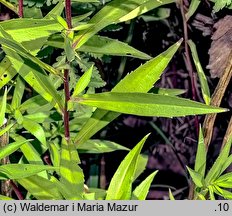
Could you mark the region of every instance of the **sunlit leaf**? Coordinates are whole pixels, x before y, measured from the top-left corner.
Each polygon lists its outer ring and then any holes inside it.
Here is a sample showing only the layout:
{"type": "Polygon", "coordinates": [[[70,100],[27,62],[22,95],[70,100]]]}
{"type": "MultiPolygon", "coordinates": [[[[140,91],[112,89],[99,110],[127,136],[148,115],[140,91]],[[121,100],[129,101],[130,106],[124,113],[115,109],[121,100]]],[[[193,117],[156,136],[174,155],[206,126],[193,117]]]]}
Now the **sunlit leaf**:
{"type": "Polygon", "coordinates": [[[37,199],[40,200],[59,200],[63,199],[63,198],[56,187],[55,183],[37,175],[32,175],[34,176],[26,177],[28,178],[17,179],[17,182],[22,185],[25,189],[37,199]]]}
{"type": "Polygon", "coordinates": [[[132,191],[132,185],[133,179],[137,165],[139,155],[144,144],[148,136],[147,134],[130,152],[129,152],[125,158],[120,164],[112,179],[111,180],[109,187],[107,191],[106,200],[125,200],[130,199],[132,191]]]}
{"type": "Polygon", "coordinates": [[[131,19],[137,16],[142,14],[142,13],[160,6],[173,2],[175,1],[170,0],[160,1],[146,0],[114,0],[102,8],[98,13],[93,16],[89,22],[91,24],[95,24],[90,28],[86,30],[80,31],[74,39],[74,42],[73,47],[78,48],[82,46],[86,41],[102,29],[111,24],[113,24],[122,21],[131,19]],[[128,13],[130,17],[126,17],[126,19],[124,16],[128,15],[128,13]],[[123,20],[119,20],[122,19],[123,18],[123,20]],[[129,13],[131,12],[132,14],[129,13]]]}
{"type": "Polygon", "coordinates": [[[227,142],[223,149],[216,160],[211,168],[207,174],[205,180],[207,184],[209,184],[213,181],[217,179],[220,175],[227,167],[224,166],[225,161],[226,162],[230,152],[232,141],[232,137],[230,137],[227,142]]]}
{"type": "Polygon", "coordinates": [[[0,148],[0,159],[4,158],[4,157],[8,156],[19,149],[22,145],[26,143],[28,141],[24,141],[22,142],[17,142],[11,143],[2,148],[0,148]]]}
{"type": "MultiPolygon", "coordinates": [[[[142,65],[123,79],[113,88],[112,92],[148,92],[152,88],[154,83],[160,78],[160,76],[175,53],[183,40],[181,40],[175,44],[155,58],[154,58],[142,65]]],[[[78,144],[82,143],[89,139],[93,135],[112,121],[120,115],[120,113],[111,112],[97,109],[92,116],[82,128],[78,133],[75,139],[75,143],[78,144]]]]}
{"type": "Polygon", "coordinates": [[[131,150],[123,146],[113,142],[105,140],[101,140],[91,139],[87,141],[82,145],[78,145],[78,147],[77,148],[79,153],[103,153],[110,152],[118,150],[124,150],[128,151],[131,150]]]}
{"type": "Polygon", "coordinates": [[[149,191],[149,189],[154,178],[158,171],[156,171],[151,174],[137,186],[133,192],[132,198],[133,200],[133,196],[135,199],[141,200],[145,200],[149,191]]]}
{"type": "Polygon", "coordinates": [[[76,85],[74,91],[72,95],[72,97],[79,95],[81,92],[85,90],[85,89],[88,85],[90,81],[92,75],[93,67],[93,66],[90,68],[81,76],[76,85]]]}
{"type": "Polygon", "coordinates": [[[120,93],[111,92],[107,93],[104,93],[84,95],[72,99],[78,103],[116,112],[141,116],[147,116],[170,117],[176,117],[190,115],[202,114],[222,112],[226,111],[226,109],[210,106],[196,102],[181,98],[168,96],[164,95],[157,95],[146,93],[120,93]]]}
{"type": "Polygon", "coordinates": [[[188,167],[187,168],[189,173],[193,181],[197,187],[203,187],[204,185],[204,183],[203,176],[199,173],[195,171],[188,167]]]}
{"type": "Polygon", "coordinates": [[[8,179],[16,179],[25,178],[36,174],[41,172],[45,170],[55,170],[58,168],[56,167],[42,165],[26,164],[6,164],[8,165],[4,165],[0,166],[0,178],[1,180],[8,179]]]}

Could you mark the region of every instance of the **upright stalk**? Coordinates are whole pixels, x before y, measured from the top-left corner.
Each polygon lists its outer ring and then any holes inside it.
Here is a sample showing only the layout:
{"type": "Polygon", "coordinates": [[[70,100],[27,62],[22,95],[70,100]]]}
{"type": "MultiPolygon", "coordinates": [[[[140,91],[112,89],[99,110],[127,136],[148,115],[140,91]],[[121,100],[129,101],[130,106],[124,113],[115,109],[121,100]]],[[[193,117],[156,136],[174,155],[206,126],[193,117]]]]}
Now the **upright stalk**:
{"type": "Polygon", "coordinates": [[[21,19],[23,16],[23,0],[18,0],[18,15],[21,19]]]}
{"type": "MultiPolygon", "coordinates": [[[[64,72],[64,88],[65,98],[64,115],[64,124],[65,138],[69,143],[70,137],[69,120],[68,104],[69,98],[70,100],[69,82],[69,69],[65,69],[64,72]]],[[[71,0],[66,0],[65,3],[65,8],[66,20],[68,27],[68,29],[70,29],[72,28],[71,19],[72,21],[71,14],[71,0]]],[[[68,64],[71,62],[67,62],[68,64]]]]}

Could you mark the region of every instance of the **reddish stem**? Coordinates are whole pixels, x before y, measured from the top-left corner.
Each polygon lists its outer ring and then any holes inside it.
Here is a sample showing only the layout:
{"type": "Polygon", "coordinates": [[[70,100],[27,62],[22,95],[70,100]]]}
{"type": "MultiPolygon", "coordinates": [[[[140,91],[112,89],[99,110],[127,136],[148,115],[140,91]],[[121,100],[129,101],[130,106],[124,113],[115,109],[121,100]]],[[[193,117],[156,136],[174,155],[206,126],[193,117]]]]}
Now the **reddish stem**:
{"type": "Polygon", "coordinates": [[[14,192],[19,200],[24,200],[23,196],[16,184],[11,180],[9,180],[9,184],[10,184],[14,192]]]}
{"type": "MultiPolygon", "coordinates": [[[[70,140],[70,136],[69,121],[69,114],[67,105],[70,98],[69,83],[69,69],[65,69],[64,72],[64,85],[65,99],[64,116],[64,122],[65,138],[68,142],[70,140]]],[[[71,0],[65,0],[65,5],[66,21],[69,29],[73,28],[72,27],[71,6],[71,0]]],[[[70,63],[68,62],[67,62],[68,64],[70,63]]]]}
{"type": "Polygon", "coordinates": [[[18,11],[18,15],[21,19],[23,16],[23,0],[18,0],[18,4],[19,6],[18,11]]]}
{"type": "Polygon", "coordinates": [[[70,138],[69,121],[69,115],[67,104],[70,98],[69,85],[69,71],[70,70],[66,69],[64,71],[64,85],[65,99],[64,116],[64,123],[65,137],[68,142],[70,138]]]}
{"type": "Polygon", "coordinates": [[[69,30],[70,29],[72,28],[72,24],[71,11],[71,0],[66,0],[65,2],[65,6],[66,20],[69,30]]]}

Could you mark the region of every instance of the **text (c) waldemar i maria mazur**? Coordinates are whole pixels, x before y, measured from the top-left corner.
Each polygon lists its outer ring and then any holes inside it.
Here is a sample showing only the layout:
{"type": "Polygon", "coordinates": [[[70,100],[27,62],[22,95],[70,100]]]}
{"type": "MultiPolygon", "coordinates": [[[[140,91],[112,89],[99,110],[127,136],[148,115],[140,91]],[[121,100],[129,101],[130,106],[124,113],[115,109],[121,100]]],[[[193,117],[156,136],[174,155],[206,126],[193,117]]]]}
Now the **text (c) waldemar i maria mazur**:
{"type": "MultiPolygon", "coordinates": [[[[123,204],[113,203],[109,203],[97,204],[99,203],[94,204],[80,203],[76,203],[76,209],[73,209],[75,211],[137,211],[138,205],[134,204],[123,204]]],[[[74,208],[74,204],[73,207],[74,208]]]]}

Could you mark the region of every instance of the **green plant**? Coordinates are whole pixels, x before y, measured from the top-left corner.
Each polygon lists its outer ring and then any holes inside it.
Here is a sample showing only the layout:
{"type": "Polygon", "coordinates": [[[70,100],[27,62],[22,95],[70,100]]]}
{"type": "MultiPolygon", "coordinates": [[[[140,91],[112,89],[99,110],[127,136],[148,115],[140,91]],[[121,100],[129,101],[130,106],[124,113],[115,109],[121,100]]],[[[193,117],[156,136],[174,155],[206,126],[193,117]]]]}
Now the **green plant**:
{"type": "MultiPolygon", "coordinates": [[[[159,1],[147,0],[114,0],[107,4],[89,20],[90,13],[80,15],[76,17],[71,18],[71,1],[67,1],[60,1],[43,19],[23,18],[0,22],[0,41],[5,55],[0,64],[0,89],[5,89],[1,99],[0,120],[1,129],[0,134],[10,136],[11,144],[4,140],[0,155],[2,160],[20,149],[21,154],[16,163],[7,164],[3,163],[0,167],[0,180],[6,181],[10,179],[9,184],[14,185],[14,181],[23,186],[27,192],[25,199],[145,199],[150,185],[156,173],[156,171],[149,176],[133,190],[131,185],[141,172],[140,153],[147,136],[140,141],[128,154],[116,172],[107,191],[94,188],[84,188],[84,175],[80,165],[79,152],[100,153],[117,150],[129,150],[124,147],[113,142],[89,139],[97,132],[123,113],[147,116],[170,117],[225,112],[225,109],[211,106],[170,95],[176,95],[175,90],[169,90],[169,95],[147,93],[157,81],[179,47],[182,41],[178,41],[165,51],[154,58],[122,42],[96,34],[109,25],[127,21],[157,7],[174,2],[174,0],[159,1]],[[95,93],[95,89],[105,85],[97,69],[89,60],[87,53],[101,58],[104,54],[135,57],[148,61],[126,76],[108,93],[95,93]],[[60,49],[60,55],[54,65],[47,59],[49,50],[55,48],[60,49]],[[41,157],[45,152],[49,152],[52,161],[45,165],[41,157]],[[65,7],[66,21],[61,16],[65,7]],[[7,125],[3,124],[6,117],[7,125]]],[[[20,200],[24,198],[15,184],[15,192],[20,200]]],[[[10,199],[2,195],[0,199],[10,199]]],[[[6,182],[1,182],[7,187],[6,182]]],[[[83,2],[93,2],[87,0],[83,2]]]]}
{"type": "Polygon", "coordinates": [[[215,200],[215,194],[223,197],[226,199],[232,199],[232,193],[223,188],[231,188],[232,174],[231,172],[224,174],[222,173],[231,165],[232,158],[229,154],[231,148],[232,140],[232,136],[230,136],[227,142],[219,155],[217,159],[211,168],[206,175],[206,158],[207,152],[203,137],[202,130],[200,130],[198,143],[198,147],[195,164],[194,170],[188,168],[191,177],[195,185],[194,199],[200,199],[204,200],[210,198],[211,200],[215,200]]]}

